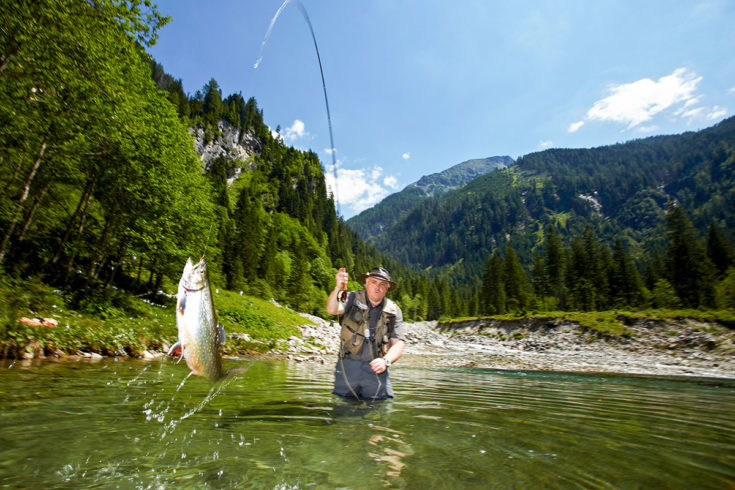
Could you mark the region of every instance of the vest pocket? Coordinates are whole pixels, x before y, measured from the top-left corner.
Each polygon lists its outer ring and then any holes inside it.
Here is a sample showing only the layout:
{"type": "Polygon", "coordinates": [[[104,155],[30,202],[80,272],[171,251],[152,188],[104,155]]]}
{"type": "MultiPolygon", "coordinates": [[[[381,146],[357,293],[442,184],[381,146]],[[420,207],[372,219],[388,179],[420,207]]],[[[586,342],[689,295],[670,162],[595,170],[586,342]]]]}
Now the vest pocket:
{"type": "Polygon", "coordinates": [[[340,335],[344,348],[354,355],[359,355],[364,341],[364,337],[356,332],[352,331],[347,325],[343,324],[341,328],[340,335]]]}

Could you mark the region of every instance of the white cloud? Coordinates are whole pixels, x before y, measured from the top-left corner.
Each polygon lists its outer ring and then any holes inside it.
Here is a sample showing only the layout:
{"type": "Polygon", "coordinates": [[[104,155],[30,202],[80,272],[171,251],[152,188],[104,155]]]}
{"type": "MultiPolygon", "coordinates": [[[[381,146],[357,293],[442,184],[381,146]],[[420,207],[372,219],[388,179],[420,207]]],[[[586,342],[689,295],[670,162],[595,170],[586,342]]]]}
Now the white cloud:
{"type": "Polygon", "coordinates": [[[706,116],[708,119],[713,120],[717,120],[722,118],[726,116],[727,114],[727,109],[714,105],[711,110],[706,116]]]}
{"type": "Polygon", "coordinates": [[[728,92],[731,93],[735,93],[735,86],[731,88],[730,88],[728,92]]]}
{"type": "Polygon", "coordinates": [[[284,135],[285,139],[289,141],[293,141],[302,138],[308,134],[305,130],[305,125],[303,121],[296,119],[290,127],[286,128],[284,135]]]}
{"type": "Polygon", "coordinates": [[[585,123],[584,121],[579,121],[572,123],[568,128],[568,132],[572,133],[575,132],[581,128],[585,123]]]}
{"type": "Polygon", "coordinates": [[[275,139],[282,142],[283,140],[283,136],[276,131],[272,129],[270,129],[271,136],[275,139]]]}
{"type": "Polygon", "coordinates": [[[406,152],[402,154],[402,158],[405,160],[407,160],[411,158],[411,156],[409,152],[406,152]]]}
{"type": "Polygon", "coordinates": [[[391,193],[398,185],[397,177],[390,175],[384,175],[384,169],[378,165],[371,168],[351,169],[341,168],[342,163],[338,160],[336,187],[334,169],[330,166],[325,174],[327,186],[334,194],[342,208],[347,207],[356,214],[376,204],[391,193]]]}
{"type": "Polygon", "coordinates": [[[679,68],[671,74],[660,78],[656,81],[646,78],[630,83],[611,87],[609,96],[597,101],[587,113],[587,120],[612,121],[627,124],[629,129],[652,119],[655,115],[676,104],[684,103],[685,107],[693,105],[697,98],[695,91],[702,78],[684,68],[679,68]]]}
{"type": "Polygon", "coordinates": [[[607,121],[625,124],[628,129],[636,129],[640,132],[647,132],[656,127],[654,124],[643,125],[652,121],[656,116],[665,111],[672,110],[671,117],[684,119],[689,121],[718,119],[726,114],[727,110],[718,106],[708,107],[701,105],[703,96],[697,93],[698,86],[703,78],[687,68],[678,68],[671,73],[656,80],[645,78],[629,83],[611,86],[608,90],[609,95],[595,102],[587,112],[584,120],[573,123],[568,128],[568,132],[575,132],[587,121],[607,121]]]}
{"type": "Polygon", "coordinates": [[[545,140],[547,141],[541,141],[539,144],[540,148],[544,149],[548,148],[552,146],[553,142],[549,140],[545,140]]]}

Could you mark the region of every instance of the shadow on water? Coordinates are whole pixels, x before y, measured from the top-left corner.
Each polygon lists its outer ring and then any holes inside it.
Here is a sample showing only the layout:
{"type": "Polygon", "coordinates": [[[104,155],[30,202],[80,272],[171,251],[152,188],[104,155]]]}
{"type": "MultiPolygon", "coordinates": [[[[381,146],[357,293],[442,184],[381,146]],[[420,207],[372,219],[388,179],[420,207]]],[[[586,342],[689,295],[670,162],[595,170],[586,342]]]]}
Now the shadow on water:
{"type": "Polygon", "coordinates": [[[389,419],[392,409],[392,400],[383,400],[364,402],[341,398],[334,394],[331,404],[300,400],[270,401],[257,406],[238,409],[236,417],[238,421],[263,421],[289,423],[295,420],[322,425],[342,422],[377,421],[389,419]]]}

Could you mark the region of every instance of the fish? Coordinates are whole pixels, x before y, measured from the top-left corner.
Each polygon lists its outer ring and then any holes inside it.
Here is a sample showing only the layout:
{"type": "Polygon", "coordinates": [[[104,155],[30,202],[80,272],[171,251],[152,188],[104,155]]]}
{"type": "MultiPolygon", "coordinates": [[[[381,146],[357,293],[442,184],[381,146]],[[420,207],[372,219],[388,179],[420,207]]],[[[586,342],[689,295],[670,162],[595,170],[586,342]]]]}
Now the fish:
{"type": "Polygon", "coordinates": [[[224,328],[218,323],[208,276],[206,263],[202,257],[196,265],[188,258],[179,282],[176,307],[176,320],[178,332],[178,342],[172,346],[168,353],[170,355],[180,352],[193,374],[205,377],[214,383],[224,377],[220,347],[225,343],[226,337],[224,328]]]}

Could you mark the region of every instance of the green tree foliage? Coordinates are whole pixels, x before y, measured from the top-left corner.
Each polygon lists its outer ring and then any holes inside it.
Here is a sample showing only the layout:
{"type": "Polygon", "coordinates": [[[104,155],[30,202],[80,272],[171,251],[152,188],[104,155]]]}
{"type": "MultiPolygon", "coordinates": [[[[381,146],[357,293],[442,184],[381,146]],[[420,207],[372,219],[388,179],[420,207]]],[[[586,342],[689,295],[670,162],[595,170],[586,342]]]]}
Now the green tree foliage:
{"type": "Polygon", "coordinates": [[[655,284],[652,293],[652,306],[659,308],[677,308],[681,306],[681,302],[677,296],[676,292],[670,282],[665,279],[658,279],[655,284]]]}
{"type": "Polygon", "coordinates": [[[721,229],[713,223],[709,226],[706,248],[707,256],[716,268],[719,275],[723,275],[732,265],[735,265],[735,249],[730,245],[721,229]]]}
{"type": "Polygon", "coordinates": [[[505,256],[503,275],[506,300],[506,308],[510,311],[523,311],[530,305],[532,298],[532,292],[530,283],[526,274],[521,265],[513,248],[509,248],[505,256]]]}
{"type": "MultiPolygon", "coordinates": [[[[571,244],[567,246],[557,243],[558,235],[553,227],[547,227],[545,236],[535,253],[530,283],[512,247],[508,248],[504,259],[495,252],[487,259],[483,275],[479,306],[480,312],[486,314],[500,314],[532,308],[551,310],[565,303],[568,310],[591,311],[615,308],[636,308],[650,306],[661,308],[713,306],[728,308],[731,303],[733,278],[732,267],[719,283],[715,282],[714,268],[705,254],[703,245],[697,241],[693,227],[679,207],[671,205],[669,219],[670,227],[666,266],[636,262],[619,239],[610,250],[588,227],[579,235],[572,237],[571,244]],[[662,271],[650,274],[655,278],[650,288],[646,288],[638,269],[662,271]],[[554,287],[548,277],[556,277],[555,282],[564,286],[554,287]]],[[[664,260],[654,254],[650,260],[657,262],[664,260]]]]}
{"type": "Polygon", "coordinates": [[[494,253],[487,261],[483,278],[481,309],[485,314],[504,314],[506,310],[505,273],[504,260],[494,253]]]}
{"type": "Polygon", "coordinates": [[[193,243],[201,247],[206,223],[212,215],[209,186],[203,176],[189,136],[167,97],[156,89],[141,45],[153,45],[157,31],[167,20],[146,2],[133,0],[129,2],[65,0],[36,2],[10,1],[3,5],[0,55],[0,161],[6,191],[0,201],[0,219],[3,229],[0,258],[8,269],[44,273],[57,282],[81,282],[89,286],[108,286],[116,280],[127,281],[133,271],[147,270],[149,287],[158,287],[164,274],[175,274],[193,243]]]}
{"type": "Polygon", "coordinates": [[[622,241],[618,239],[615,242],[612,254],[612,262],[608,273],[609,281],[609,292],[612,305],[616,307],[621,307],[632,306],[641,304],[641,298],[642,284],[636,268],[629,254],[623,245],[622,241]]]}
{"type": "Polygon", "coordinates": [[[671,201],[668,208],[667,216],[668,230],[668,244],[666,260],[667,269],[670,281],[683,305],[689,307],[714,306],[715,269],[707,255],[703,246],[697,239],[697,232],[680,206],[671,201]]]}
{"type": "Polygon", "coordinates": [[[723,280],[718,284],[716,292],[716,302],[718,307],[724,309],[735,309],[735,267],[731,267],[727,272],[723,280]]]}

